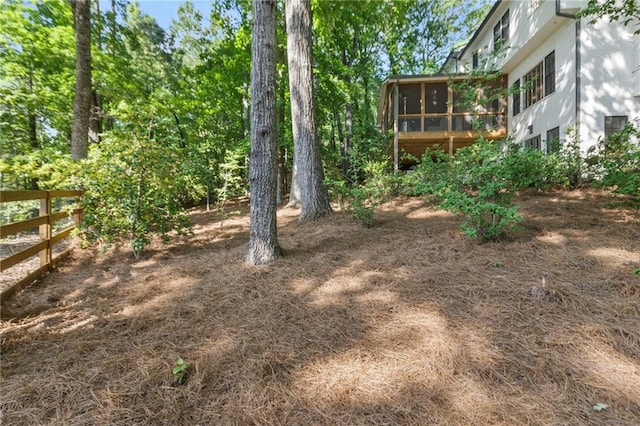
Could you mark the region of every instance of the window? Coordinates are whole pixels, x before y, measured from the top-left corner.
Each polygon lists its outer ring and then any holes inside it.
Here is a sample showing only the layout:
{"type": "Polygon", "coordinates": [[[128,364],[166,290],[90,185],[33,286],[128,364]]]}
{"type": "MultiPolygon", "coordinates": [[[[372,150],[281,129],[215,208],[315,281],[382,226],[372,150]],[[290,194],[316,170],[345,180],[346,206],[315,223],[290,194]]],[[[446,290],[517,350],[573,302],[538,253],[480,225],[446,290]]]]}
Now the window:
{"type": "Polygon", "coordinates": [[[547,153],[559,152],[560,148],[560,138],[559,127],[556,127],[547,131],[546,137],[546,141],[547,153]]]}
{"type": "Polygon", "coordinates": [[[514,82],[514,83],[512,87],[512,104],[513,116],[519,115],[521,106],[520,83],[520,79],[519,79],[514,82]]]}
{"type": "Polygon", "coordinates": [[[478,53],[477,51],[473,53],[472,58],[472,69],[477,69],[479,65],[479,58],[478,53]]]}
{"type": "Polygon", "coordinates": [[[541,148],[541,141],[540,134],[536,136],[529,139],[525,140],[524,145],[526,149],[531,149],[540,150],[541,148]]]}
{"type": "Polygon", "coordinates": [[[544,64],[544,76],[545,96],[549,95],[555,91],[555,50],[549,54],[549,55],[545,57],[544,64]]]}
{"type": "Polygon", "coordinates": [[[524,110],[542,99],[543,95],[543,64],[542,62],[537,65],[523,77],[524,91],[524,110]]]}
{"type": "Polygon", "coordinates": [[[498,50],[505,44],[509,37],[509,11],[508,9],[498,22],[494,28],[494,51],[498,50]]]}
{"type": "Polygon", "coordinates": [[[624,128],[628,121],[628,116],[605,116],[605,139],[607,139],[613,134],[619,132],[624,128]]]}
{"type": "MultiPolygon", "coordinates": [[[[547,96],[555,92],[555,51],[553,51],[545,57],[543,61],[539,63],[522,78],[522,84],[524,87],[524,110],[539,101],[545,96],[547,96]]],[[[514,105],[514,117],[520,109],[514,105]]]]}

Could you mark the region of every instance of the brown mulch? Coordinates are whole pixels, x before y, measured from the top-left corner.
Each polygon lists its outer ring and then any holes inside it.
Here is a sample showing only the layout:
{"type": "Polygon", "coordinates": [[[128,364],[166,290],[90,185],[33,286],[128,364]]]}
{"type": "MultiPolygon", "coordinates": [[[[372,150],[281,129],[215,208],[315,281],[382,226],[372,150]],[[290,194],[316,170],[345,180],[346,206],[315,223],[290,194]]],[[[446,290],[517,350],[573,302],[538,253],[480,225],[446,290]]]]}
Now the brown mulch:
{"type": "Polygon", "coordinates": [[[157,243],[137,261],[123,248],[107,251],[76,251],[69,262],[2,305],[0,423],[16,425],[60,424],[69,425],[323,424],[640,425],[640,276],[633,274],[640,266],[640,212],[623,207],[606,208],[608,194],[591,190],[543,194],[529,193],[516,198],[524,218],[522,230],[504,242],[480,244],[461,235],[458,219],[415,198],[399,199],[378,208],[372,228],[366,229],[344,212],[305,226],[296,225],[296,209],[279,210],[279,239],[286,256],[269,267],[250,267],[242,264],[247,237],[246,203],[228,207],[225,218],[218,212],[194,211],[195,235],[164,245],[157,243]],[[179,356],[191,365],[184,384],[176,384],[170,372],[179,356]],[[608,407],[600,412],[592,408],[600,402],[608,407]]]}

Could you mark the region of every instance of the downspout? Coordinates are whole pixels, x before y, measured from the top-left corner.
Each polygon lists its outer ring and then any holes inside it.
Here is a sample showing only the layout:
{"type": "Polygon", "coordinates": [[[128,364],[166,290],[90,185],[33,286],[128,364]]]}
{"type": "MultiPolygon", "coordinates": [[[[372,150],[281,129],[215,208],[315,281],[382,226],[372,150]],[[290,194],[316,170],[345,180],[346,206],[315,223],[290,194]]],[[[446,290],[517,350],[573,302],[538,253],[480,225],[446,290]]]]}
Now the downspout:
{"type": "Polygon", "coordinates": [[[576,14],[561,12],[560,1],[562,0],[556,0],[556,14],[557,16],[576,20],[575,21],[575,82],[576,86],[575,97],[575,127],[578,133],[580,129],[581,95],[581,45],[580,41],[581,29],[581,21],[576,14]]]}

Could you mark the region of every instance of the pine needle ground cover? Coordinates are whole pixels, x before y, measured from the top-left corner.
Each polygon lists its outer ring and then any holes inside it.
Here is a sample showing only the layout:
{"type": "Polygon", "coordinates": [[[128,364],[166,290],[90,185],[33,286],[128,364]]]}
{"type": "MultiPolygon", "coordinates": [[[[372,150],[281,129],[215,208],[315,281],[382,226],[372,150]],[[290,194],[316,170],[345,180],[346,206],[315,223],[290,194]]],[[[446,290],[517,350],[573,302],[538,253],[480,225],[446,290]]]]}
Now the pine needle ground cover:
{"type": "Polygon", "coordinates": [[[100,254],[79,250],[61,267],[2,306],[1,422],[8,425],[162,424],[167,425],[223,424],[369,424],[640,425],[640,274],[640,212],[620,206],[607,209],[610,199],[604,192],[580,191],[518,195],[523,228],[506,241],[481,244],[462,235],[459,219],[416,198],[401,198],[377,208],[372,227],[366,228],[347,214],[337,213],[328,219],[299,227],[295,209],[279,210],[279,240],[287,256],[269,267],[248,267],[242,264],[247,238],[246,202],[228,208],[224,218],[220,212],[192,211],[195,234],[167,245],[155,244],[136,261],[125,249],[100,254]]]}

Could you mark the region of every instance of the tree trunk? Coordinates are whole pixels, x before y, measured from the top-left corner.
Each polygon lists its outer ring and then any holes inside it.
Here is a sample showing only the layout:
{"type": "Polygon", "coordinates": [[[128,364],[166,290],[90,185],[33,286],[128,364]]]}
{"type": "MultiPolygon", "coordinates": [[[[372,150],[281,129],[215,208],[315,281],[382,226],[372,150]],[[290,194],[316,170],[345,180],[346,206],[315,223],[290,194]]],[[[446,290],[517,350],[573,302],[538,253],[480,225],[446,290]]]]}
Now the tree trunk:
{"type": "MultiPolygon", "coordinates": [[[[299,179],[298,171],[298,167],[295,161],[295,152],[294,153],[294,161],[292,167],[291,180],[290,189],[289,200],[286,207],[299,207],[301,204],[301,199],[299,179]]],[[[295,151],[295,146],[293,150],[295,151]]]]}
{"type": "MultiPolygon", "coordinates": [[[[35,113],[30,110],[28,116],[29,138],[30,144],[33,149],[34,147],[34,152],[39,149],[39,144],[37,138],[37,119],[35,113]]],[[[39,188],[38,178],[32,177],[30,180],[30,190],[38,190],[39,188]]]]}
{"type": "Polygon", "coordinates": [[[284,195],[286,188],[286,179],[285,158],[284,149],[281,145],[281,143],[278,143],[278,150],[277,173],[277,178],[276,201],[276,205],[282,205],[284,201],[284,195]]]}
{"type": "MultiPolygon", "coordinates": [[[[284,69],[286,58],[286,48],[278,46],[278,91],[277,114],[278,153],[277,174],[276,204],[280,206],[284,203],[284,196],[286,189],[286,175],[285,152],[284,144],[285,138],[286,93],[285,74],[284,69]]],[[[283,26],[286,26],[286,20],[283,15],[283,26]]]]}
{"type": "Polygon", "coordinates": [[[340,114],[340,113],[337,109],[334,113],[334,119],[337,131],[338,137],[339,146],[342,147],[344,143],[344,136],[342,124],[342,120],[340,114]]]}
{"type": "Polygon", "coordinates": [[[316,113],[312,69],[311,22],[311,5],[310,0],[286,0],[285,4],[286,16],[288,65],[294,147],[294,169],[297,169],[298,182],[300,187],[300,200],[301,208],[299,220],[301,223],[316,219],[331,213],[331,208],[327,189],[324,183],[324,173],[321,158],[320,145],[317,133],[316,113]]]}
{"type": "Polygon", "coordinates": [[[259,265],[269,263],[282,255],[277,239],[276,208],[277,153],[276,126],[276,0],[253,0],[253,11],[252,61],[251,74],[251,151],[249,173],[249,179],[251,195],[250,202],[250,216],[249,239],[246,256],[246,264],[259,265]]]}
{"type": "Polygon", "coordinates": [[[349,173],[350,165],[349,155],[353,146],[352,135],[353,137],[353,107],[350,102],[346,104],[345,111],[345,133],[346,133],[343,145],[342,146],[343,168],[344,176],[350,179],[349,173]]]}
{"type": "Polygon", "coordinates": [[[102,132],[102,98],[100,94],[95,91],[92,91],[92,106],[91,110],[90,119],[88,139],[90,143],[94,143],[96,144],[100,142],[100,136],[102,132]]]}
{"type": "Polygon", "coordinates": [[[73,110],[73,120],[71,144],[71,152],[73,160],[79,160],[87,157],[90,114],[91,110],[91,49],[90,0],[73,0],[76,40],[76,73],[75,94],[73,110]]]}

